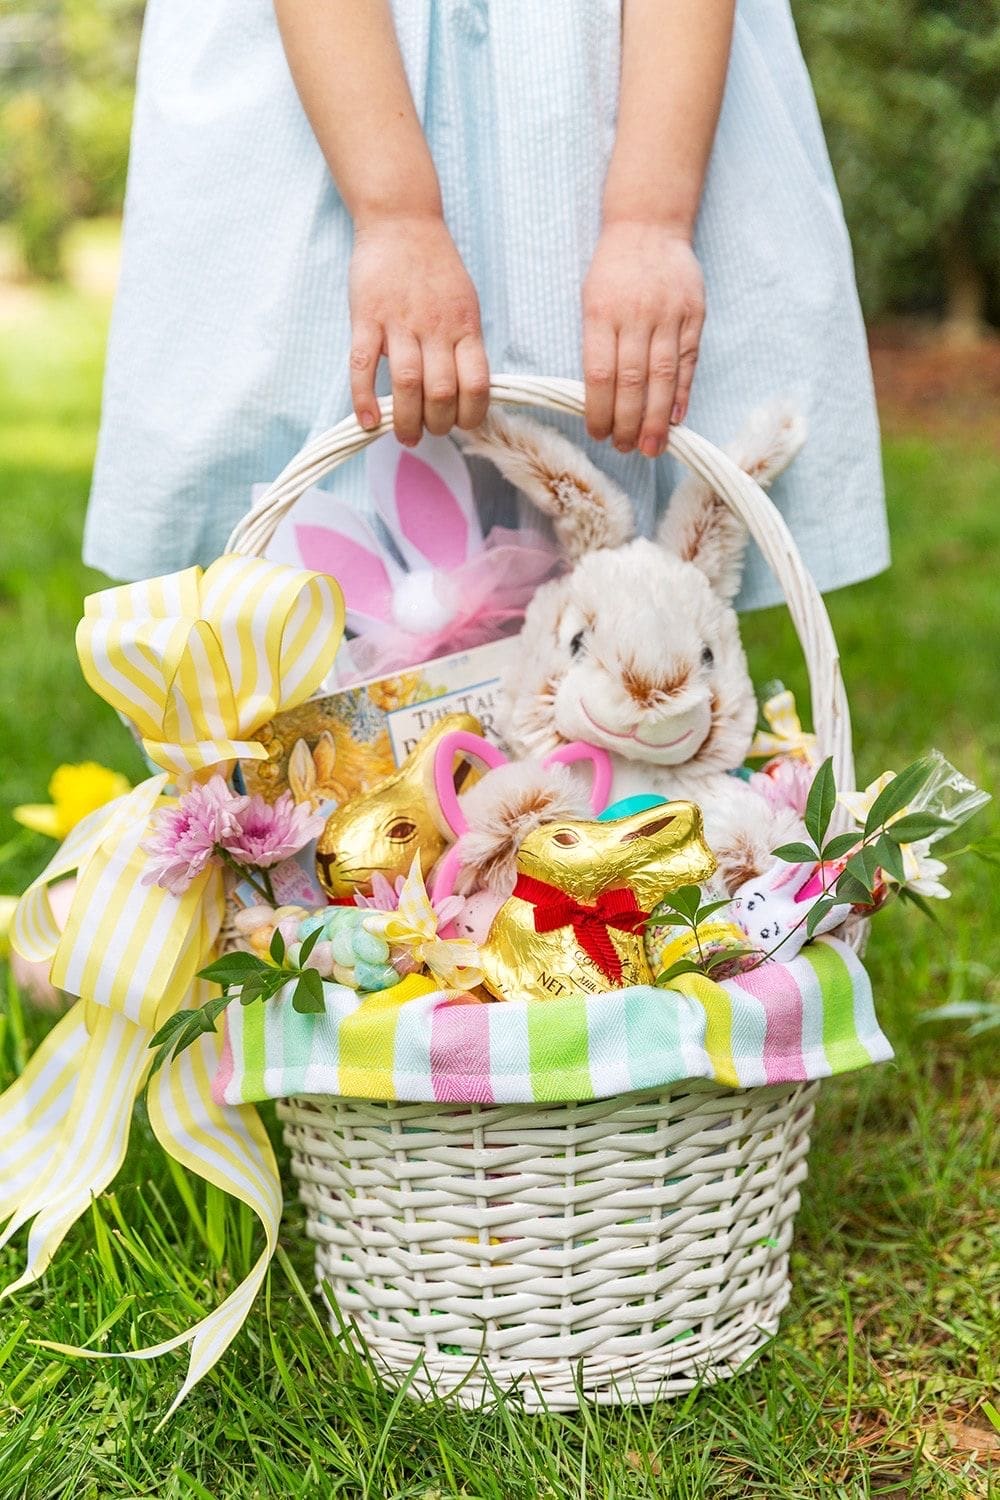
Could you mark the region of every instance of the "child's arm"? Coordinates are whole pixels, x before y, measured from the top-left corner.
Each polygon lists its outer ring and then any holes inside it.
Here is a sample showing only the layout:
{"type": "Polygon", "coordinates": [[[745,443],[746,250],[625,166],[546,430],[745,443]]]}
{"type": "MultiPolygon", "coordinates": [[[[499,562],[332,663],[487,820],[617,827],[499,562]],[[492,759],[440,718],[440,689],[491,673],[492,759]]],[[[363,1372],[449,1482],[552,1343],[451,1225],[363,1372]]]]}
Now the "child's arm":
{"type": "Polygon", "coordinates": [[[354,223],[355,239],[350,271],[351,381],[356,416],[363,426],[372,427],[378,421],[373,382],[381,354],[389,355],[397,435],[405,442],[417,442],[424,424],[435,433],[479,425],[486,413],[489,379],[476,292],[446,226],[436,171],[411,97],[386,0],[274,0],[290,70],[314,132],[354,223]]]}
{"type": "Polygon", "coordinates": [[[684,420],[705,311],[702,277],[692,249],[694,226],[723,92],[731,40],[735,0],[624,0],[622,79],[616,142],[604,190],[603,227],[584,288],[584,367],[587,395],[587,428],[596,439],[612,436],[622,452],[639,446],[649,457],[663,452],[669,423],[684,420]]]}

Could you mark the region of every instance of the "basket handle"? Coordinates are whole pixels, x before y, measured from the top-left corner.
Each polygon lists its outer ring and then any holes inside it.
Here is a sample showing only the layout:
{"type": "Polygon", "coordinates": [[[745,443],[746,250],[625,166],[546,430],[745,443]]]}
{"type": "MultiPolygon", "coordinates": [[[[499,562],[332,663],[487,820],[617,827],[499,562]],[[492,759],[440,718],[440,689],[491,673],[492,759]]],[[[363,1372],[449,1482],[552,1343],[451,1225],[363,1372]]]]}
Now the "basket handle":
{"type": "MultiPolygon", "coordinates": [[[[849,711],[833,632],[823,600],[804,564],[783,518],[759,485],[711,442],[681,426],[671,428],[667,450],[712,487],[746,526],[780,584],[803,651],[810,680],[813,724],[822,756],[832,756],[837,785],[845,789],[855,784],[849,711]]],[[[381,423],[366,432],[352,416],[310,441],[286,467],[234,529],[226,551],[262,556],[277,526],[306,490],[392,427],[392,398],[381,398],[381,423]]],[[[491,381],[491,400],[502,405],[524,405],[580,416],[584,410],[584,386],[572,379],[501,375],[491,381]]]]}

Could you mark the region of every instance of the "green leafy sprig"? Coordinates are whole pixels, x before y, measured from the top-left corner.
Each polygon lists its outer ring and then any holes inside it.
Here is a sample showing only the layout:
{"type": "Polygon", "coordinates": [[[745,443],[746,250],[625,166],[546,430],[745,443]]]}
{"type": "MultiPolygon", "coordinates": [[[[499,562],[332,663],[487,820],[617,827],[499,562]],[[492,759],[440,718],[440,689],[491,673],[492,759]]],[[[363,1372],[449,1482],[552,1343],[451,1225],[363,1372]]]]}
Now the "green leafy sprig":
{"type": "MultiPolygon", "coordinates": [[[[873,802],[860,835],[857,830],[828,835],[838,795],[830,757],[818,768],[808,794],[803,820],[809,842],[796,841],[772,850],[774,857],[791,864],[818,864],[823,881],[822,892],[806,913],[771,949],[727,947],[705,954],[697,927],[730,902],[726,900],[702,903],[700,887],[687,885],[665,897],[649,916],[648,925],[685,926],[691,930],[699,958],[681,958],[654,979],[657,985],[665,985],[680,974],[695,972],[710,975],[721,966],[751,955],[757,961],[748,967],[753,970],[767,961],[804,925],[809,938],[827,914],[838,904],[871,905],[880,870],[899,883],[899,893],[935,920],[934,913],[921,895],[906,888],[901,845],[914,843],[952,825],[949,819],[928,811],[903,811],[935,770],[933,762],[925,757],[910,764],[889,781],[873,802]],[[832,875],[832,868],[849,853],[847,863],[837,876],[832,875]]],[[[981,853],[977,846],[969,846],[969,852],[981,853]]]]}
{"type": "Polygon", "coordinates": [[[304,939],[295,962],[289,961],[285,943],[280,930],[275,928],[269,947],[269,959],[241,951],[231,952],[215,960],[199,972],[199,977],[219,984],[223,992],[196,1009],[181,1011],[170,1017],[152,1038],[150,1046],[156,1049],[150,1076],[166,1061],[177,1056],[203,1035],[215,1030],[218,1016],[237,997],[244,1006],[273,998],[289,985],[294,985],[290,1001],[296,1011],[306,1014],[321,1014],[325,1009],[323,982],[320,972],[305,965],[323,932],[318,928],[304,939]]]}

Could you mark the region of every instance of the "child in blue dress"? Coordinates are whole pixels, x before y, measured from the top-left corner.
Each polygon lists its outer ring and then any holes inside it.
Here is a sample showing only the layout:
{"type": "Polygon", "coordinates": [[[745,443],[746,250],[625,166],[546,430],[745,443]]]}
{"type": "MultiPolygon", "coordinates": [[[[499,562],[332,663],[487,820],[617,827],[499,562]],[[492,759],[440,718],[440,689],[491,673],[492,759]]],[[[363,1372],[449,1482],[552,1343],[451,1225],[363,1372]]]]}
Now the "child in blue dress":
{"type": "MultiPolygon", "coordinates": [[[[786,0],[407,0],[149,0],[139,72],[120,285],[109,348],[102,428],[85,540],[85,560],[119,579],[145,577],[216,557],[256,483],[272,479],[308,438],[353,410],[363,425],[375,425],[375,390],[392,390],[400,440],[477,425],[485,412],[489,370],[584,378],[591,452],[635,498],[639,528],[650,531],[675,479],[664,449],[669,423],[681,421],[722,442],[763,399],[791,398],[807,418],[807,448],[773,492],[820,587],[831,588],[874,574],[888,563],[877,426],[865,339],[842,212],[786,0]]],[[[329,480],[339,497],[365,508],[364,466],[352,461],[329,480]]],[[[740,604],[772,602],[775,586],[758,558],[750,561],[740,604]]]]}

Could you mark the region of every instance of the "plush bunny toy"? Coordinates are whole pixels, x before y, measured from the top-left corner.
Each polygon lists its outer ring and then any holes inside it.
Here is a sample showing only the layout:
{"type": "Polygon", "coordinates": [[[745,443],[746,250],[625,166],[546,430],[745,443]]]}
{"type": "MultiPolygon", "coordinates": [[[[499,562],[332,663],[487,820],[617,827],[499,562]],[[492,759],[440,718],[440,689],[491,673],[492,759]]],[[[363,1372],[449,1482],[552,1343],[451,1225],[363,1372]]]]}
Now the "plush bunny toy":
{"type": "MultiPolygon", "coordinates": [[[[586,740],[611,752],[614,798],[620,800],[642,793],[694,801],[703,811],[707,840],[718,860],[717,887],[729,894],[770,865],[770,850],[803,834],[796,813],[772,807],[743,781],[727,773],[743,764],[755,728],[756,704],[732,602],[737,592],[747,537],[743,526],[709,485],[694,476],[682,480],[654,540],[634,538],[632,507],[626,495],[564,436],[528,418],[494,415],[467,442],[467,451],[487,457],[554,523],[555,534],[573,564],[568,574],[541,587],[527,610],[518,655],[503,684],[501,728],[513,753],[540,757],[565,741],[586,740]]],[[[755,414],[728,453],[749,475],[766,485],[790,463],[804,440],[803,424],[786,408],[769,408],[755,414]]]]}

